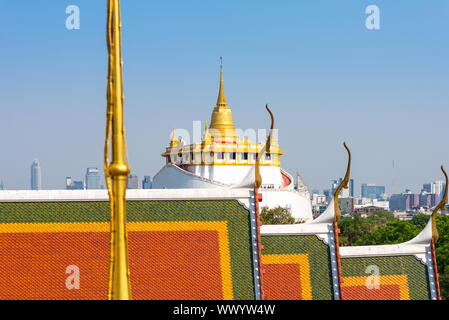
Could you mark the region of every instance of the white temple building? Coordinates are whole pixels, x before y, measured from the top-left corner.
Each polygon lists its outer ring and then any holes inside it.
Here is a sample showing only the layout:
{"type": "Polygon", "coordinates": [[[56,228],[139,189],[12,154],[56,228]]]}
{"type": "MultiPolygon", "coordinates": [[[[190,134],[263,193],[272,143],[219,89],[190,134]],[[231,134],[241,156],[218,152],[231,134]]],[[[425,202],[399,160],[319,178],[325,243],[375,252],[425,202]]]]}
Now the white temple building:
{"type": "MultiPolygon", "coordinates": [[[[205,128],[201,142],[187,145],[177,138],[174,130],[170,143],[162,155],[166,160],[165,166],[153,177],[153,189],[180,189],[203,188],[231,188],[254,187],[254,183],[256,156],[264,148],[265,144],[256,144],[244,137],[240,139],[236,132],[232,117],[232,112],[226,101],[223,84],[223,70],[221,65],[219,93],[216,106],[213,110],[210,125],[205,128]]],[[[261,207],[265,206],[272,208],[279,206],[290,207],[293,216],[298,220],[307,221],[312,220],[312,209],[309,191],[298,174],[298,190],[295,190],[293,177],[280,167],[280,156],[284,154],[280,149],[274,136],[272,136],[269,153],[265,152],[259,162],[260,173],[262,180],[260,191],[262,195],[261,207]]]]}

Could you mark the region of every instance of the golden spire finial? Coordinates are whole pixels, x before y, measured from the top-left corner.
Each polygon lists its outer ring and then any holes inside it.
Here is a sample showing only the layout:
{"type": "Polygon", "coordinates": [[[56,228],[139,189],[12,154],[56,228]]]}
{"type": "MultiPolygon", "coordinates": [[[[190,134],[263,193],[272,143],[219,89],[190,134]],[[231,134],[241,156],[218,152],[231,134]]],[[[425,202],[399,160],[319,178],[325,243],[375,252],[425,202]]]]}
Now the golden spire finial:
{"type": "Polygon", "coordinates": [[[448,178],[447,174],[444,169],[441,165],[441,169],[445,177],[446,184],[444,193],[442,198],[440,202],[435,208],[432,214],[432,237],[435,243],[438,239],[438,233],[436,225],[436,216],[439,210],[441,209],[442,211],[445,210],[446,202],[447,204],[448,188],[448,178]]]}
{"type": "Polygon", "coordinates": [[[223,80],[223,70],[222,57],[220,57],[220,81],[219,92],[217,100],[217,106],[227,106],[227,103],[224,91],[223,80]]]}
{"type": "Polygon", "coordinates": [[[215,141],[231,143],[235,143],[238,136],[235,130],[235,127],[233,123],[232,114],[231,110],[227,103],[225,96],[223,82],[223,67],[221,61],[220,70],[220,79],[219,94],[217,99],[217,103],[213,111],[209,128],[210,129],[210,133],[213,137],[215,141]]]}
{"type": "Polygon", "coordinates": [[[205,129],[204,136],[207,138],[209,135],[209,131],[208,122],[206,121],[205,129]]]}
{"type": "Polygon", "coordinates": [[[172,137],[170,143],[170,147],[175,147],[177,146],[179,142],[177,137],[176,135],[175,128],[173,128],[173,132],[172,137]]]}
{"type": "Polygon", "coordinates": [[[206,124],[205,129],[202,139],[203,148],[205,146],[206,146],[212,142],[212,138],[209,132],[208,124],[206,120],[206,124]]]}

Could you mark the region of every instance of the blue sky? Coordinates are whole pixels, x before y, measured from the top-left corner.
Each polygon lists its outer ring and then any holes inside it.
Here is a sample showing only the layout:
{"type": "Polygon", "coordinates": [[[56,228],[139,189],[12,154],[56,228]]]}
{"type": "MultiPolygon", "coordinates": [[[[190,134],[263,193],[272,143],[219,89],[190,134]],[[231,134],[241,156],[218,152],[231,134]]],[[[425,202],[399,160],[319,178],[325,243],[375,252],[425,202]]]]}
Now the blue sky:
{"type": "MultiPolygon", "coordinates": [[[[218,92],[219,57],[223,55],[226,98],[233,111],[235,125],[240,128],[264,128],[269,124],[264,105],[269,103],[275,114],[281,148],[286,152],[281,165],[294,175],[298,169],[311,189],[328,187],[331,180],[344,175],[346,155],[341,143],[346,140],[353,153],[352,177],[356,180],[356,194],[361,182],[385,184],[389,192],[394,179],[394,193],[408,187],[418,192],[422,183],[441,178],[439,164],[449,165],[449,157],[447,120],[449,115],[449,1],[317,1],[122,1],[122,8],[125,105],[125,122],[131,169],[140,176],[156,174],[164,163],[160,155],[168,141],[173,127],[191,129],[193,120],[208,121],[218,92]],[[380,8],[380,30],[367,30],[365,8],[372,3],[380,8]]],[[[0,136],[0,178],[8,189],[29,188],[29,168],[34,158],[39,158],[43,172],[43,187],[63,189],[66,175],[81,180],[88,166],[102,167],[105,119],[105,95],[107,56],[105,38],[106,1],[50,1],[0,0],[0,136]],[[79,5],[81,16],[81,30],[67,30],[65,8],[71,4],[79,5]]]]}

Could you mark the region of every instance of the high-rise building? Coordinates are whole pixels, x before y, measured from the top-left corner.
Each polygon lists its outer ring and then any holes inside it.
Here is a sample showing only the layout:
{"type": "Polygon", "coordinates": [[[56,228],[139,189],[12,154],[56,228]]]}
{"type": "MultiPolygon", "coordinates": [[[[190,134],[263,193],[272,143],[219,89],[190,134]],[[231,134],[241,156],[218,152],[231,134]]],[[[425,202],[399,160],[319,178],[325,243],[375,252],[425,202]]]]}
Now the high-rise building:
{"type": "MultiPolygon", "coordinates": [[[[354,180],[352,179],[351,178],[348,184],[348,189],[342,188],[342,190],[340,192],[340,198],[346,198],[353,197],[354,195],[353,188],[354,184],[354,180]]],[[[337,180],[332,180],[330,192],[332,197],[334,195],[336,190],[343,180],[344,179],[340,178],[337,180]]]]}
{"type": "Polygon", "coordinates": [[[138,176],[136,175],[130,174],[128,178],[127,187],[127,189],[138,189],[138,176]]]}
{"type": "Polygon", "coordinates": [[[341,182],[342,182],[342,178],[337,179],[339,180],[332,180],[331,185],[330,191],[330,195],[333,196],[335,194],[336,190],[341,182]]]}
{"type": "Polygon", "coordinates": [[[411,190],[405,190],[407,191],[401,194],[395,194],[390,197],[389,206],[391,211],[411,211],[411,210],[420,206],[420,196],[417,194],[413,194],[409,191],[411,190]]]}
{"type": "Polygon", "coordinates": [[[434,181],[431,186],[431,193],[434,194],[438,195],[441,199],[442,198],[445,187],[445,183],[443,181],[439,180],[438,181],[434,181]]]}
{"type": "Polygon", "coordinates": [[[142,188],[145,189],[152,189],[152,180],[150,176],[144,176],[144,179],[142,181],[142,188]]]}
{"type": "Polygon", "coordinates": [[[326,202],[329,202],[331,199],[333,195],[332,193],[331,195],[331,190],[327,189],[325,189],[323,190],[323,194],[324,194],[326,198],[326,202]]]}
{"type": "Polygon", "coordinates": [[[361,197],[364,198],[377,199],[381,199],[383,194],[385,194],[385,186],[378,186],[375,184],[367,184],[365,183],[361,185],[361,197]]]}
{"type": "Polygon", "coordinates": [[[354,179],[350,179],[349,184],[349,196],[353,198],[354,196],[354,179]]]}
{"type": "Polygon", "coordinates": [[[86,189],[100,189],[100,174],[98,168],[93,167],[89,167],[88,169],[87,167],[85,178],[86,185],[86,189]]]}
{"type": "Polygon", "coordinates": [[[6,190],[6,188],[2,180],[0,183],[0,190],[6,190]]]}
{"type": "Polygon", "coordinates": [[[42,181],[40,164],[38,159],[34,159],[34,160],[31,166],[31,190],[41,190],[42,188],[42,181]]]}
{"type": "Polygon", "coordinates": [[[431,208],[432,207],[436,206],[439,202],[439,196],[435,194],[431,194],[426,192],[422,192],[419,196],[419,205],[422,206],[431,208]]]}
{"type": "Polygon", "coordinates": [[[84,189],[84,185],[83,181],[78,181],[74,180],[73,181],[71,177],[66,177],[66,189],[69,190],[80,190],[84,189]]]}
{"type": "Polygon", "coordinates": [[[423,191],[424,191],[428,193],[432,193],[431,190],[431,183],[427,183],[423,184],[422,192],[423,191]]]}

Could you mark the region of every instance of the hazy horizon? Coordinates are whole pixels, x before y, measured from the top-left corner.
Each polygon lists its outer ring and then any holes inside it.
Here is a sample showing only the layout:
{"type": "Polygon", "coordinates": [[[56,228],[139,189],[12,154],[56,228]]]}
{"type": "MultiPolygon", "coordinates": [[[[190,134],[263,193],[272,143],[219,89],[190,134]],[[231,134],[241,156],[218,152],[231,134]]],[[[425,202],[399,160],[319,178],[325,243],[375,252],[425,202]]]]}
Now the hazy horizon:
{"type": "MultiPolygon", "coordinates": [[[[269,103],[274,113],[280,147],[286,153],[281,159],[281,166],[294,176],[298,170],[310,190],[329,188],[331,180],[344,176],[347,155],[341,143],[346,140],[353,154],[352,177],[355,181],[355,193],[359,195],[361,182],[385,185],[388,194],[394,178],[394,193],[401,193],[406,187],[418,193],[424,183],[443,179],[440,164],[449,168],[449,157],[447,121],[449,114],[449,44],[446,31],[449,19],[449,1],[438,0],[411,5],[406,1],[366,1],[337,3],[329,1],[288,1],[277,3],[266,1],[228,2],[172,1],[168,3],[122,2],[123,45],[126,137],[132,174],[138,174],[140,184],[144,175],[154,176],[165,163],[161,156],[174,127],[192,130],[192,121],[209,121],[218,93],[219,57],[223,55],[225,96],[232,110],[235,126],[242,129],[266,129],[269,120],[263,105],[269,103]],[[367,30],[365,8],[372,3],[380,8],[380,30],[367,30]]],[[[1,68],[0,149],[0,179],[8,189],[30,189],[30,163],[38,157],[42,170],[43,189],[64,189],[66,175],[78,180],[84,179],[86,167],[103,168],[103,149],[105,137],[107,53],[105,38],[106,3],[102,1],[48,1],[41,3],[19,0],[12,2],[0,1],[0,64],[1,68]],[[73,3],[80,8],[80,30],[67,30],[65,8],[73,3]]]]}

